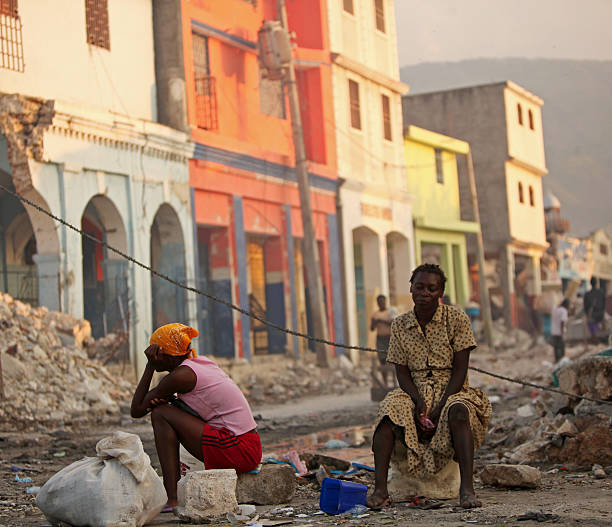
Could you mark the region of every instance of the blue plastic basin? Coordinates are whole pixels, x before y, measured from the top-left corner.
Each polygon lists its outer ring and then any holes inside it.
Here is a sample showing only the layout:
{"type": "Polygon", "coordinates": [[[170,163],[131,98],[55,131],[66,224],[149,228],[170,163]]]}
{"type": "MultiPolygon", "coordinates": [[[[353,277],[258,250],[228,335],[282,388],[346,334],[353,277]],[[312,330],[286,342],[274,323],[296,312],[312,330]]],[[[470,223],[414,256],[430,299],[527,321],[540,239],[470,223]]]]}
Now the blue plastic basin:
{"type": "Polygon", "coordinates": [[[356,505],[366,505],[367,487],[362,484],[330,478],[325,478],[322,482],[320,500],[320,509],[329,514],[341,514],[351,509],[356,505]]]}

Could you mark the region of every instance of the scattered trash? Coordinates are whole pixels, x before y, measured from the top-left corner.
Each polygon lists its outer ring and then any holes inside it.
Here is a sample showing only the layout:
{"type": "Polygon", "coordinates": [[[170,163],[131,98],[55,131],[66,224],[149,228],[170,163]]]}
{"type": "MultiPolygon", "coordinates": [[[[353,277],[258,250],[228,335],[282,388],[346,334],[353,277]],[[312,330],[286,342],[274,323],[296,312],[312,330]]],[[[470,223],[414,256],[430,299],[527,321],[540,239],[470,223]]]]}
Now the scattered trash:
{"type": "Polygon", "coordinates": [[[298,475],[303,476],[309,471],[305,463],[300,458],[299,454],[295,450],[291,450],[286,453],[284,457],[293,467],[298,475]]]}
{"type": "Polygon", "coordinates": [[[339,449],[348,448],[350,445],[344,441],[336,439],[332,439],[325,443],[324,448],[329,449],[339,449]]]}
{"type": "Polygon", "coordinates": [[[534,520],[538,522],[551,522],[555,523],[560,519],[559,515],[534,511],[530,511],[521,515],[516,518],[517,521],[523,521],[534,520]]]}
{"type": "Polygon", "coordinates": [[[24,470],[23,468],[15,465],[11,465],[10,468],[11,471],[14,472],[19,472],[24,470]]]}
{"type": "Polygon", "coordinates": [[[26,488],[26,493],[29,494],[37,494],[40,492],[41,488],[42,487],[36,486],[32,486],[34,487],[30,487],[26,488]]]}
{"type": "Polygon", "coordinates": [[[53,452],[53,457],[59,458],[60,457],[64,457],[66,456],[66,452],[64,451],[59,451],[54,453],[53,452]]]}
{"type": "Polygon", "coordinates": [[[305,462],[309,470],[315,470],[319,468],[319,466],[323,465],[330,470],[332,469],[344,471],[348,471],[351,467],[351,463],[345,460],[320,454],[311,454],[305,453],[300,456],[305,462]]]}
{"type": "Polygon", "coordinates": [[[497,395],[489,395],[488,398],[491,404],[497,403],[501,401],[501,397],[497,395]]]}
{"type": "Polygon", "coordinates": [[[416,498],[408,504],[408,508],[414,508],[424,510],[428,510],[442,508],[443,502],[441,501],[420,496],[416,498]]]}
{"type": "Polygon", "coordinates": [[[354,462],[353,461],[352,465],[355,469],[359,469],[374,472],[375,470],[375,468],[371,466],[354,462]]]}
{"type": "Polygon", "coordinates": [[[20,483],[32,483],[32,478],[28,477],[21,477],[21,479],[17,473],[15,476],[15,481],[16,481],[20,483]]]}
{"type": "Polygon", "coordinates": [[[344,512],[343,515],[351,515],[355,517],[362,517],[370,515],[368,514],[364,514],[365,512],[371,510],[366,506],[361,504],[357,504],[352,507],[344,512]]]}
{"type": "Polygon", "coordinates": [[[326,469],[325,465],[320,465],[316,473],[316,478],[320,486],[321,485],[322,485],[325,479],[330,477],[330,476],[326,469]]]}

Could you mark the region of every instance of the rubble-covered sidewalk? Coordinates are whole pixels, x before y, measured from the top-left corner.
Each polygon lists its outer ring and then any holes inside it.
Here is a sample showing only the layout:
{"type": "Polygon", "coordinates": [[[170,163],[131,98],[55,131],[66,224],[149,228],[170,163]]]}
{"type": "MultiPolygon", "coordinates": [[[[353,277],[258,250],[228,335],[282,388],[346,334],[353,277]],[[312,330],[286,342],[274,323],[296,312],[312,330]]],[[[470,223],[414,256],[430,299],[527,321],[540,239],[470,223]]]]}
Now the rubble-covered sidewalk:
{"type": "MultiPolygon", "coordinates": [[[[282,460],[293,449],[309,467],[308,476],[297,478],[294,495],[284,504],[257,505],[248,518],[227,517],[216,525],[293,525],[301,527],[320,525],[529,525],[555,521],[563,525],[608,525],[612,509],[609,498],[612,485],[611,406],[578,400],[521,386],[471,371],[470,383],[485,390],[493,405],[493,416],[488,436],[476,456],[476,485],[485,506],[471,511],[458,510],[456,500],[445,500],[429,511],[402,502],[382,511],[366,511],[356,516],[326,516],[319,511],[321,465],[328,475],[372,484],[372,472],[363,468],[352,472],[352,462],[373,466],[369,444],[377,405],[370,400],[370,356],[365,353],[357,366],[344,359],[335,359],[332,369],[319,370],[310,355],[299,361],[286,357],[266,357],[251,365],[242,361],[221,363],[248,396],[257,419],[265,454],[282,460]],[[520,491],[507,486],[518,483],[526,488],[520,491]]],[[[92,455],[96,442],[118,429],[139,434],[158,474],[159,470],[149,419],[131,421],[127,408],[134,384],[133,373],[118,362],[112,338],[97,343],[90,338],[88,323],[40,308],[31,308],[4,295],[0,297],[0,322],[4,338],[1,347],[6,398],[0,409],[0,525],[47,525],[28,490],[41,485],[53,474],[78,459],[92,455]]],[[[548,386],[556,375],[560,389],[598,399],[611,398],[612,357],[600,354],[606,347],[582,344],[567,348],[567,359],[554,366],[552,347],[518,330],[504,332],[497,327],[500,347],[493,351],[482,345],[472,356],[473,366],[548,386]]],[[[154,522],[158,525],[176,525],[179,519],[164,513],[154,522]]]]}

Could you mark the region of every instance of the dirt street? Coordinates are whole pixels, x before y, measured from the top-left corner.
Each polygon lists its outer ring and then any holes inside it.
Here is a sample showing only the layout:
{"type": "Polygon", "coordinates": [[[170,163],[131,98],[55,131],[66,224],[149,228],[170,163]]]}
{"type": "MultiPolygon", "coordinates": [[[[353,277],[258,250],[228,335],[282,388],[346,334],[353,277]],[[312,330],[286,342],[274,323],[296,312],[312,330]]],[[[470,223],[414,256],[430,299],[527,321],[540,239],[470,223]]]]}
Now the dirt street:
{"type": "MultiPolygon", "coordinates": [[[[517,521],[516,517],[532,510],[558,515],[560,525],[599,526],[610,525],[612,480],[609,468],[607,479],[595,479],[588,470],[573,471],[557,466],[540,466],[544,473],[542,488],[536,490],[522,491],[503,489],[483,488],[477,478],[478,491],[485,504],[480,510],[466,511],[457,508],[453,500],[446,502],[438,510],[414,510],[402,502],[380,512],[368,511],[359,517],[345,516],[327,516],[319,513],[318,503],[319,491],[315,481],[300,481],[297,493],[292,502],[281,507],[258,507],[258,513],[269,519],[285,519],[300,527],[320,525],[445,525],[536,525],[537,521],[517,521]]],[[[85,456],[94,455],[96,441],[117,428],[139,434],[155,468],[159,470],[148,418],[134,423],[124,419],[123,423],[96,429],[77,430],[61,429],[28,433],[0,432],[1,457],[0,462],[0,526],[47,525],[44,517],[35,504],[33,495],[26,494],[26,487],[41,485],[54,473],[70,463],[85,456]],[[10,466],[21,467],[20,477],[32,477],[32,483],[18,483],[10,466]]],[[[282,453],[293,447],[300,452],[318,452],[352,461],[373,464],[368,443],[377,403],[371,403],[366,389],[337,396],[310,397],[284,405],[255,407],[254,412],[258,417],[265,453],[282,453]],[[363,445],[339,450],[324,449],[324,444],[331,438],[342,439],[352,435],[364,435],[363,445]]],[[[493,429],[497,421],[531,398],[530,392],[520,391],[494,405],[493,429]]],[[[477,455],[476,471],[496,456],[496,447],[486,442],[477,455]]],[[[171,514],[162,514],[155,520],[154,525],[179,525],[171,514]]],[[[365,482],[372,482],[371,473],[365,472],[359,476],[365,482]]],[[[224,521],[217,525],[230,525],[224,521]]]]}

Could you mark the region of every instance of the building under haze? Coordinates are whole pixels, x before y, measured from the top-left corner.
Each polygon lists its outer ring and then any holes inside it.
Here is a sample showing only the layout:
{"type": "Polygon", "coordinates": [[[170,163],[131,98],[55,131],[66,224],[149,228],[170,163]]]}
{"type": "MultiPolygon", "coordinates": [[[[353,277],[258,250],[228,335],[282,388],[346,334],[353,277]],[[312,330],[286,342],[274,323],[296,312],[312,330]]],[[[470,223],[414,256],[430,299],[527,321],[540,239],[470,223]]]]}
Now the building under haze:
{"type": "MultiPolygon", "coordinates": [[[[108,2],[14,0],[0,3],[3,40],[0,67],[0,183],[76,227],[176,279],[193,283],[193,235],[188,166],[194,148],[187,134],[157,123],[155,63],[151,1],[127,0],[108,2]]],[[[89,240],[0,190],[1,231],[0,289],[28,302],[90,320],[95,338],[116,330],[128,331],[134,360],[143,363],[146,338],[156,325],[175,320],[190,322],[196,311],[191,296],[133,265],[99,243],[89,240]]]]}
{"type": "MultiPolygon", "coordinates": [[[[472,149],[486,261],[497,270],[493,277],[496,281],[491,284],[493,301],[503,305],[503,313],[508,326],[517,326],[520,320],[526,322],[532,301],[542,290],[540,260],[547,246],[543,205],[542,178],[547,172],[545,158],[541,110],[543,100],[510,81],[402,97],[404,123],[412,124],[467,141],[472,149]]],[[[468,192],[467,186],[463,185],[462,193],[468,192]]],[[[475,251],[473,247],[470,252],[475,257],[475,251]]]]}
{"type": "Polygon", "coordinates": [[[411,307],[408,274],[414,263],[411,198],[407,191],[401,115],[401,94],[408,92],[408,86],[399,81],[399,73],[394,6],[391,0],[346,0],[327,2],[332,65],[334,114],[339,176],[343,181],[338,194],[341,214],[348,334],[350,344],[374,345],[374,334],[369,330],[371,314],[377,309],[376,298],[379,294],[388,295],[390,303],[403,311],[411,307]]]}

